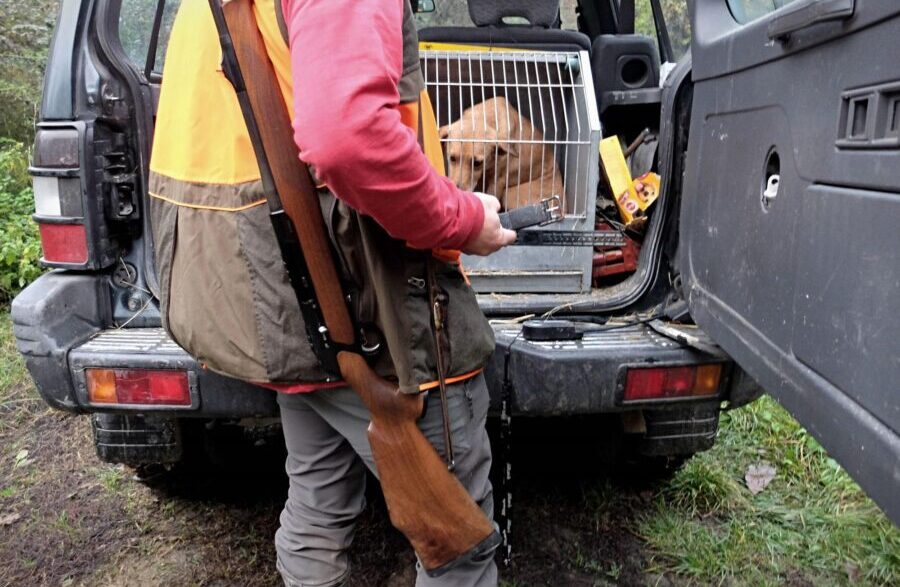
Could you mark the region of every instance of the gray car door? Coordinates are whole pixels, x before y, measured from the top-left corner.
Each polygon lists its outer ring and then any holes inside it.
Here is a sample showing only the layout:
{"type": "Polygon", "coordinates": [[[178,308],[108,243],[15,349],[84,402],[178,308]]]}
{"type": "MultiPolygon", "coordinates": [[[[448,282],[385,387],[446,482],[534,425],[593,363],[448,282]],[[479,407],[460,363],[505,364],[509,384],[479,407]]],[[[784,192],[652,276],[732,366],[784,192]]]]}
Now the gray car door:
{"type": "Polygon", "coordinates": [[[685,290],[693,317],[735,360],[796,417],[850,473],[896,523],[900,520],[900,189],[900,0],[694,0],[692,13],[694,97],[683,199],[679,258],[685,290]]]}

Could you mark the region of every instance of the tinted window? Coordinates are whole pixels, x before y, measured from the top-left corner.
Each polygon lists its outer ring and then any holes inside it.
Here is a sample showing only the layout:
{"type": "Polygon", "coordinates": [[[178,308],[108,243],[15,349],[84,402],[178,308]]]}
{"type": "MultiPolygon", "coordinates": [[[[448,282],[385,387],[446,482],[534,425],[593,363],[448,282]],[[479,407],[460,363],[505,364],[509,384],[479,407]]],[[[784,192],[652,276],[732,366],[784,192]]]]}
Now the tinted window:
{"type": "Polygon", "coordinates": [[[180,0],[123,0],[119,20],[119,35],[120,41],[126,53],[142,70],[146,67],[148,55],[152,45],[153,27],[157,11],[161,7],[163,11],[155,58],[151,72],[145,73],[162,72],[166,49],[177,9],[180,4],[180,0]]]}
{"type": "Polygon", "coordinates": [[[734,17],[738,22],[745,23],[751,21],[767,14],[797,0],[728,0],[729,7],[734,17]]]}

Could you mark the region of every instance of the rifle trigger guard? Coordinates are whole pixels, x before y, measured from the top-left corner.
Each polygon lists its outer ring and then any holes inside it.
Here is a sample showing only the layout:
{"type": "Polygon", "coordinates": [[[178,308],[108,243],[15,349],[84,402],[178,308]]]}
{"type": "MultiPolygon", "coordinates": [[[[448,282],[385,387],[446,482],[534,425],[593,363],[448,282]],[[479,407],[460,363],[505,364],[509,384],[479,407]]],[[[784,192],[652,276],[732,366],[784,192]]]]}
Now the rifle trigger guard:
{"type": "Polygon", "coordinates": [[[364,324],[357,326],[358,338],[358,343],[359,349],[364,356],[369,357],[373,357],[378,354],[382,346],[380,338],[380,332],[375,325],[364,324]],[[370,336],[366,333],[371,333],[372,342],[370,342],[370,336]]]}
{"type": "Polygon", "coordinates": [[[370,356],[377,354],[381,347],[381,343],[379,342],[372,345],[367,345],[364,341],[360,345],[360,349],[365,355],[370,356]]]}

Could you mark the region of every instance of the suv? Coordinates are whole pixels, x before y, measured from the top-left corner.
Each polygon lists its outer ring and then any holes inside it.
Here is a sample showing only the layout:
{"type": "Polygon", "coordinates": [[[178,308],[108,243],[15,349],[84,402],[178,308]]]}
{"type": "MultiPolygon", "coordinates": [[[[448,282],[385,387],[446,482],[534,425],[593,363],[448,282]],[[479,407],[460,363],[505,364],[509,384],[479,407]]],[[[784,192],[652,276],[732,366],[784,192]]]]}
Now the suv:
{"type": "MultiPolygon", "coordinates": [[[[572,53],[590,65],[585,84],[604,135],[639,144],[629,159],[632,169],[657,171],[663,180],[631,268],[626,273],[584,275],[587,290],[547,292],[504,283],[502,293],[481,286],[478,301],[494,325],[498,350],[485,371],[496,410],[507,393],[513,414],[525,416],[605,415],[617,424],[618,450],[648,467],[666,465],[713,446],[722,407],[740,407],[761,395],[761,383],[793,412],[895,520],[900,516],[900,498],[894,490],[900,469],[900,406],[897,402],[899,319],[893,308],[900,285],[900,166],[896,165],[900,116],[899,7],[890,0],[804,0],[772,3],[753,0],[695,0],[691,7],[692,41],[687,34],[687,2],[674,0],[582,0],[564,3],[562,15],[549,28],[504,19],[472,26],[462,0],[437,0],[437,11],[420,14],[423,48],[459,44],[572,53]],[[523,315],[555,319],[524,323],[523,315]]],[[[55,408],[91,416],[99,458],[128,464],[177,463],[198,439],[195,432],[224,424],[247,427],[278,414],[273,392],[207,371],[167,337],[160,324],[147,197],[148,159],[168,33],[178,0],[63,0],[49,59],[34,155],[36,214],[49,271],[18,296],[11,307],[16,338],[43,399],[55,408]],[[107,378],[116,391],[111,402],[91,402],[87,377],[107,378]]],[[[608,218],[601,184],[596,213],[608,218]]]]}

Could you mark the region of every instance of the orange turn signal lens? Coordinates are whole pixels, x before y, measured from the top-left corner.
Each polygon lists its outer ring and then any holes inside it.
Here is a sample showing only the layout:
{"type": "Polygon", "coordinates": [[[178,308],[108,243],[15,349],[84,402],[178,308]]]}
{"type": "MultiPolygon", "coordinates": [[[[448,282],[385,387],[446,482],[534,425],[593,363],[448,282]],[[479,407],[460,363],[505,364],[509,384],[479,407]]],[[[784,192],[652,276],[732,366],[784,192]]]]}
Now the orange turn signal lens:
{"type": "Polygon", "coordinates": [[[89,399],[91,403],[106,404],[117,404],[115,376],[114,371],[109,369],[87,369],[86,374],[87,386],[89,399]]]}
{"type": "Polygon", "coordinates": [[[693,388],[693,395],[698,396],[702,396],[715,394],[718,390],[721,377],[722,368],[721,364],[698,365],[697,369],[696,376],[693,388]]]}

